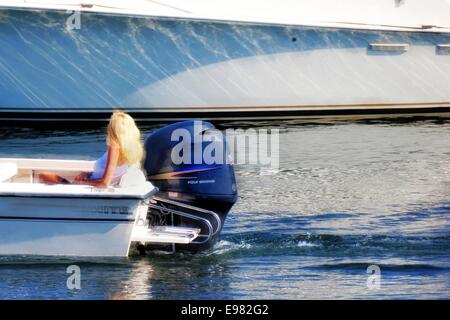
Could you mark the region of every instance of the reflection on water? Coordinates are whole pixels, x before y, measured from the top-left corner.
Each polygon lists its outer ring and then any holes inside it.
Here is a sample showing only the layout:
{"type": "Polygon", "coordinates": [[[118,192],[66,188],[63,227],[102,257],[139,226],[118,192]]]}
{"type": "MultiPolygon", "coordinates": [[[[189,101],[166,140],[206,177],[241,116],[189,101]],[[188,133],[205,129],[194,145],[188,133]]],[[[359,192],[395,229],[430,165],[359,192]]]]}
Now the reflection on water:
{"type": "MultiPolygon", "coordinates": [[[[439,118],[409,121],[371,120],[312,122],[287,121],[276,123],[236,123],[220,124],[221,128],[271,127],[280,129],[280,169],[269,172],[248,164],[236,167],[240,198],[228,219],[223,232],[223,240],[210,251],[195,255],[179,253],[174,254],[154,253],[146,257],[132,257],[125,259],[77,259],[14,257],[0,257],[0,298],[158,299],[213,299],[278,298],[285,299],[320,298],[450,298],[450,120],[439,118]],[[82,290],[70,292],[66,287],[66,266],[77,263],[82,269],[82,290]],[[369,290],[366,285],[367,277],[366,268],[372,264],[380,265],[382,275],[381,290],[369,290]]],[[[0,157],[34,157],[94,159],[103,153],[105,126],[86,129],[59,129],[3,127],[0,131],[0,157]]],[[[157,126],[141,125],[143,132],[151,132],[157,126]]]]}

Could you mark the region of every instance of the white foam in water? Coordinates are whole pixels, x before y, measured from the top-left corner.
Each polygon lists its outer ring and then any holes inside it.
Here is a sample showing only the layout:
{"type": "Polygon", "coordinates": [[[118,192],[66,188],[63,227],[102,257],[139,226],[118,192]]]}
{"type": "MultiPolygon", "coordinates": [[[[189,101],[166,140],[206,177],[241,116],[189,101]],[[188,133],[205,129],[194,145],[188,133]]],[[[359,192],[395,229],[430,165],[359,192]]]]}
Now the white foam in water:
{"type": "Polygon", "coordinates": [[[261,168],[259,172],[259,175],[262,176],[270,176],[278,174],[280,171],[279,169],[271,168],[261,168]]]}
{"type": "Polygon", "coordinates": [[[222,254],[241,249],[247,249],[251,248],[251,244],[245,243],[244,242],[238,243],[234,243],[229,241],[223,240],[221,240],[215,245],[211,254],[222,254]]]}
{"type": "Polygon", "coordinates": [[[299,247],[316,247],[320,245],[318,244],[316,244],[305,241],[299,241],[297,245],[299,247]]]}

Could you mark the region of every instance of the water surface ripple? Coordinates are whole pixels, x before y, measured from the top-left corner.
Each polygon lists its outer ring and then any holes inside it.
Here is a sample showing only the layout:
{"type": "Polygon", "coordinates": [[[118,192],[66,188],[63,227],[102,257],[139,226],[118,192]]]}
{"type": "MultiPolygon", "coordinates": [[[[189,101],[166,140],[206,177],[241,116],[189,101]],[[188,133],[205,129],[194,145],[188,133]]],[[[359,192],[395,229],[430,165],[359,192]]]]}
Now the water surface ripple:
{"type": "MultiPolygon", "coordinates": [[[[280,169],[267,170],[251,165],[239,165],[236,169],[239,191],[239,201],[230,214],[224,229],[222,240],[212,250],[199,254],[155,252],[146,257],[115,259],[26,257],[0,257],[0,299],[222,299],[248,299],[393,298],[450,298],[450,119],[434,119],[361,121],[252,123],[237,122],[224,125],[220,128],[275,128],[280,130],[280,169]],[[82,290],[68,291],[66,267],[71,264],[80,265],[82,272],[82,290]],[[367,288],[367,267],[374,264],[382,268],[381,288],[373,291],[367,288]]],[[[21,128],[4,126],[0,130],[0,157],[32,157],[94,159],[103,153],[105,128],[65,129],[21,128]]],[[[143,132],[151,132],[157,126],[141,125],[143,132]]]]}

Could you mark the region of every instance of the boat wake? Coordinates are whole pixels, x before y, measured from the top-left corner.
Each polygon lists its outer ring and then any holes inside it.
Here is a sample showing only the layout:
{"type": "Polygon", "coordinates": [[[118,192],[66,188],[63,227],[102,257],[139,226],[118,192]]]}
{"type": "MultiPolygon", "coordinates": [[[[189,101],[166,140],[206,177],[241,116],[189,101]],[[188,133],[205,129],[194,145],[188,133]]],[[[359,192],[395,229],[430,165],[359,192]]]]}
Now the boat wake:
{"type": "Polygon", "coordinates": [[[275,234],[263,232],[253,232],[244,234],[230,235],[226,236],[209,251],[204,254],[209,255],[226,255],[232,257],[246,257],[293,256],[348,257],[415,257],[419,255],[423,257],[441,257],[450,261],[450,235],[430,236],[397,236],[375,235],[351,235],[309,234],[301,235],[275,234]]]}

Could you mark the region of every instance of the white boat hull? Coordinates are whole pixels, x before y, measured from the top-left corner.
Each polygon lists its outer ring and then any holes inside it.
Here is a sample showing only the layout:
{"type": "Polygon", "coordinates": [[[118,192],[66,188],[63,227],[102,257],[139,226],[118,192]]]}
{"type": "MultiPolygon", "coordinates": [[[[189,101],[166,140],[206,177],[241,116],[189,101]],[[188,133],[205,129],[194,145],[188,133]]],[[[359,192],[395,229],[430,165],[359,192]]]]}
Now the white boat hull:
{"type": "Polygon", "coordinates": [[[138,202],[134,200],[112,200],[82,199],[30,198],[17,197],[7,198],[2,196],[0,214],[0,255],[53,255],[76,256],[127,256],[131,241],[131,235],[135,222],[138,202]],[[104,210],[116,210],[124,213],[108,214],[104,210]]]}
{"type": "Polygon", "coordinates": [[[0,255],[28,255],[99,256],[124,257],[128,255],[132,239],[132,232],[137,223],[145,220],[148,208],[144,202],[156,193],[158,189],[146,181],[113,188],[97,188],[85,185],[51,185],[38,183],[36,177],[39,172],[51,170],[68,179],[72,179],[77,173],[92,171],[93,161],[83,161],[29,159],[0,159],[0,229],[0,255]]]}
{"type": "Polygon", "coordinates": [[[223,106],[234,106],[240,110],[321,110],[394,107],[403,108],[450,106],[450,55],[436,55],[436,47],[423,45],[411,48],[408,53],[375,55],[367,54],[367,48],[351,48],[331,49],[262,55],[226,61],[186,71],[141,89],[136,94],[135,104],[142,97],[156,105],[165,105],[169,111],[174,106],[182,107],[181,103],[193,106],[205,104],[209,106],[205,112],[231,110],[223,106]],[[173,88],[178,88],[174,95],[173,88]]]}
{"type": "MultiPolygon", "coordinates": [[[[135,7],[121,10],[101,7],[81,8],[80,29],[68,29],[67,20],[70,16],[61,4],[40,4],[26,5],[17,0],[15,7],[5,6],[0,10],[0,87],[2,94],[0,101],[0,120],[107,120],[112,109],[123,109],[137,118],[148,120],[211,119],[275,119],[314,115],[362,114],[399,112],[449,113],[450,108],[450,28],[445,24],[446,15],[441,13],[433,20],[433,10],[439,13],[450,4],[437,0],[422,10],[420,1],[409,1],[405,4],[384,0],[379,5],[380,12],[386,12],[387,18],[366,17],[366,23],[358,20],[352,6],[362,7],[361,1],[349,1],[348,7],[354,16],[346,15],[346,21],[323,21],[312,3],[292,6],[299,9],[299,16],[306,18],[305,12],[310,12],[315,21],[310,22],[272,18],[267,13],[265,19],[246,19],[231,15],[220,15],[216,10],[206,14],[188,14],[181,10],[167,10],[159,14],[154,3],[140,13],[135,7]],[[391,25],[400,16],[399,25],[391,25]],[[421,21],[420,11],[427,12],[421,21]]],[[[371,8],[376,6],[375,1],[369,1],[371,8]]],[[[289,9],[280,3],[280,8],[289,9]]]]}

